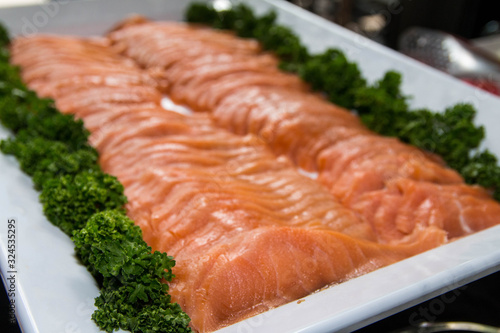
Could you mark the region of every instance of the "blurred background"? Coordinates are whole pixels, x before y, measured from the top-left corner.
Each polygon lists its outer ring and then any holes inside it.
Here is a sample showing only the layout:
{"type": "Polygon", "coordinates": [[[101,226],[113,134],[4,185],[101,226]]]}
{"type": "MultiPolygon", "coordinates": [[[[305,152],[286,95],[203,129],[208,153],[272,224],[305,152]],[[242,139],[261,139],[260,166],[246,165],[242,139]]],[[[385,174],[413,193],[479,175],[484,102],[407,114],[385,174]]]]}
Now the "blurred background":
{"type": "Polygon", "coordinates": [[[288,1],[386,46],[390,47],[438,69],[446,72],[496,95],[500,95],[500,2],[496,0],[288,0],[288,1]]]}
{"type": "MultiPolygon", "coordinates": [[[[500,3],[496,0],[288,0],[289,2],[313,12],[323,17],[364,35],[369,38],[395,49],[398,49],[398,38],[410,27],[417,26],[435,29],[454,34],[481,44],[486,37],[496,38],[500,32],[500,3]]],[[[496,43],[497,47],[494,51],[500,56],[500,43],[496,43]]]]}

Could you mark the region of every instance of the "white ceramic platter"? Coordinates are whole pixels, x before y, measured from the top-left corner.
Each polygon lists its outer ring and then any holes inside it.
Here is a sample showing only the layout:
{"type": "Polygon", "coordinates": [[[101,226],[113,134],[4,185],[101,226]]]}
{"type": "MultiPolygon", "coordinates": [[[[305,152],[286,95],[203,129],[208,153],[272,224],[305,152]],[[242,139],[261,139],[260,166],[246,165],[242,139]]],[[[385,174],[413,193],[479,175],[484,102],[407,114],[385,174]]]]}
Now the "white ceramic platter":
{"type": "MultiPolygon", "coordinates": [[[[309,296],[224,329],[220,332],[333,332],[354,330],[444,292],[453,289],[498,270],[500,266],[500,225],[400,262],[309,296]]],[[[14,158],[0,155],[0,266],[3,279],[9,277],[7,261],[7,220],[16,218],[16,312],[23,332],[99,332],[89,315],[94,311],[93,300],[98,294],[98,289],[90,275],[74,256],[73,244],[69,238],[45,219],[37,194],[32,188],[31,180],[21,172],[14,158]]],[[[312,52],[319,52],[328,47],[341,47],[353,61],[358,62],[365,76],[372,81],[379,78],[389,69],[399,70],[404,76],[403,92],[414,96],[411,105],[439,110],[458,102],[472,102],[479,111],[477,122],[484,125],[487,131],[485,146],[500,157],[500,131],[496,128],[500,122],[500,99],[445,75],[285,2],[277,0],[246,1],[260,14],[272,8],[278,12],[279,22],[293,28],[312,52]]],[[[14,35],[44,32],[83,35],[103,34],[117,22],[132,13],[144,14],[154,19],[181,20],[189,1],[169,0],[110,0],[78,1],[58,0],[45,5],[0,9],[0,20],[6,24],[14,35]]],[[[423,319],[418,312],[408,317],[408,325],[423,319]]],[[[7,138],[8,132],[0,127],[0,137],[7,138]]],[[[440,300],[444,304],[450,300],[440,300]]]]}

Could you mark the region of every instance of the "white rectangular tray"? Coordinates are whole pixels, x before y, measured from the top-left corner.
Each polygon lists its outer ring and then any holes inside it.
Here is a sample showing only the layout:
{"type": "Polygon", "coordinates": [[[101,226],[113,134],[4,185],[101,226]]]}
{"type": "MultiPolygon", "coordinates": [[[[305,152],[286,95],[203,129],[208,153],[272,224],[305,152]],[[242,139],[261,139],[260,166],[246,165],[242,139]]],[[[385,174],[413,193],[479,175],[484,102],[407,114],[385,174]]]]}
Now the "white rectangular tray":
{"type": "MultiPolygon", "coordinates": [[[[498,226],[373,272],[306,297],[302,302],[294,302],[221,330],[221,332],[322,332],[352,331],[434,296],[462,285],[500,269],[500,226],[498,226]]],[[[74,256],[73,244],[69,238],[46,220],[29,178],[20,171],[15,159],[0,154],[0,268],[3,279],[7,278],[7,219],[14,217],[17,221],[17,240],[16,311],[23,332],[100,332],[90,318],[94,308],[92,299],[98,295],[98,289],[90,275],[74,256]]],[[[496,127],[500,122],[500,99],[463,83],[285,2],[273,0],[246,1],[260,14],[272,8],[278,12],[279,22],[293,28],[312,52],[319,52],[328,47],[341,47],[353,61],[358,62],[363,73],[370,81],[379,78],[390,68],[402,72],[404,77],[403,91],[413,96],[412,106],[439,110],[458,102],[472,102],[479,111],[477,122],[484,125],[487,131],[485,146],[500,157],[500,132],[496,127]]],[[[184,11],[190,1],[168,0],[136,0],[76,1],[60,0],[45,5],[0,9],[0,18],[15,35],[48,32],[82,35],[102,34],[120,20],[132,13],[144,14],[154,19],[171,20],[182,20],[184,11]]],[[[0,138],[8,137],[8,132],[0,126],[0,138]]],[[[408,323],[422,319],[415,314],[408,323]]]]}

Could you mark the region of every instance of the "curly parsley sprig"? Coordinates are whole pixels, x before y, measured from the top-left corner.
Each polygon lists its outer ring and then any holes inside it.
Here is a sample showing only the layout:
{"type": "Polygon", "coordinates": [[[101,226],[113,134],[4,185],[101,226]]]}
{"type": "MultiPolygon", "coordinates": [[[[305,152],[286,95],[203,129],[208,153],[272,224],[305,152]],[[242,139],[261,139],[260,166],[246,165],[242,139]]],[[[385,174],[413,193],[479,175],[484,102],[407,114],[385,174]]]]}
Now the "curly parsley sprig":
{"type": "Polygon", "coordinates": [[[89,132],[85,129],[81,120],[77,120],[71,115],[63,115],[55,108],[53,100],[40,98],[22,82],[18,68],[9,64],[9,37],[6,29],[0,25],[0,122],[13,133],[13,137],[0,141],[0,150],[16,157],[22,170],[32,177],[35,189],[41,190],[40,199],[48,220],[73,238],[77,255],[101,286],[101,291],[95,302],[97,309],[91,317],[100,328],[108,332],[119,329],[129,330],[133,332],[191,332],[189,325],[190,319],[181,309],[179,305],[171,302],[167,283],[173,279],[172,268],[175,264],[173,258],[164,253],[155,252],[143,241],[141,229],[126,217],[123,207],[127,200],[121,183],[114,177],[104,173],[97,164],[98,152],[87,143],[89,132]]]}

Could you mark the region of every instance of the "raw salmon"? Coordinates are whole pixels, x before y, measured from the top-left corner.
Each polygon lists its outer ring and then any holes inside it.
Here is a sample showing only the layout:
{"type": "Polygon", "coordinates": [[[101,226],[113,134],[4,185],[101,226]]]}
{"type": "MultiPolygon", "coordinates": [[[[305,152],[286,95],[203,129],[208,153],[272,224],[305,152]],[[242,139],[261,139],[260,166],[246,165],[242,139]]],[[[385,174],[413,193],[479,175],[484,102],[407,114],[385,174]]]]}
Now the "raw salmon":
{"type": "MultiPolygon", "coordinates": [[[[190,315],[194,325],[199,331],[212,331],[264,311],[305,296],[334,281],[341,282],[395,262],[443,243],[444,233],[438,229],[428,229],[419,235],[420,239],[413,244],[394,246],[377,244],[359,240],[331,231],[284,227],[263,227],[238,235],[229,242],[208,248],[197,257],[193,257],[177,266],[175,270],[176,277],[172,286],[172,296],[190,315]]],[[[176,258],[183,258],[182,251],[176,258]]]]}
{"type": "Polygon", "coordinates": [[[16,39],[12,46],[12,61],[21,66],[23,77],[30,86],[45,96],[53,97],[62,112],[71,113],[82,119],[91,132],[90,142],[99,150],[102,169],[118,177],[125,187],[127,214],[142,228],[145,241],[155,249],[175,256],[177,264],[170,292],[192,319],[192,328],[201,332],[212,331],[309,294],[319,289],[366,273],[445,243],[451,238],[460,237],[496,224],[500,208],[483,189],[465,185],[457,173],[449,169],[436,157],[392,139],[382,138],[364,128],[356,116],[313,93],[298,78],[278,71],[276,57],[261,52],[258,43],[201,27],[172,23],[155,23],[140,19],[120,25],[110,34],[110,38],[91,39],[51,36],[38,36],[16,39]],[[176,98],[194,108],[211,112],[184,115],[163,109],[160,104],[162,94],[168,90],[176,98]],[[304,176],[297,167],[320,173],[317,180],[304,176]]]}
{"type": "MultiPolygon", "coordinates": [[[[171,68],[173,76],[180,79],[179,83],[171,82],[172,92],[184,96],[181,101],[196,109],[205,107],[214,117],[218,125],[241,135],[253,134],[264,140],[276,155],[287,155],[299,168],[319,174],[318,179],[342,204],[353,209],[366,219],[375,231],[379,242],[400,242],[405,240],[417,226],[435,225],[447,231],[452,238],[497,224],[495,216],[499,205],[484,193],[464,184],[463,180],[457,172],[446,167],[439,157],[402,143],[396,139],[384,138],[366,129],[355,115],[326,101],[322,96],[314,94],[299,85],[287,85],[290,80],[271,80],[266,84],[256,78],[260,75],[269,75],[277,64],[267,63],[260,71],[251,69],[254,63],[267,54],[255,49],[245,54],[236,52],[232,57],[226,56],[226,49],[217,55],[218,46],[212,41],[204,38],[206,31],[194,26],[190,31],[183,25],[163,30],[155,28],[157,23],[143,22],[139,27],[131,25],[111,35],[112,43],[120,44],[123,52],[145,67],[164,68],[167,74],[171,68]],[[151,58],[146,62],[135,56],[133,51],[141,45],[156,56],[176,54],[179,44],[167,42],[176,34],[183,35],[183,48],[190,40],[196,49],[202,44],[210,51],[209,55],[193,54],[186,60],[172,58],[167,67],[151,58]],[[437,218],[437,208],[425,209],[421,207],[441,207],[447,217],[437,218]],[[491,216],[482,218],[475,207],[490,212],[491,216]],[[248,61],[245,71],[241,73],[242,61],[248,61]],[[441,191],[455,195],[436,195],[441,191]],[[467,197],[475,200],[464,200],[464,190],[467,197]],[[210,67],[210,59],[214,59],[214,66],[210,67]]],[[[213,30],[214,37],[218,33],[226,40],[232,36],[213,30]]],[[[236,43],[243,40],[233,37],[236,43]]]]}
{"type": "Polygon", "coordinates": [[[260,53],[260,45],[255,41],[236,38],[232,33],[218,32],[211,29],[179,23],[159,22],[144,22],[143,24],[127,26],[122,29],[117,29],[109,35],[114,44],[115,49],[136,60],[142,67],[159,67],[165,69],[182,60],[193,59],[210,54],[216,55],[222,53],[242,54],[246,55],[260,53]],[[131,43],[139,47],[130,47],[131,43]]]}
{"type": "Polygon", "coordinates": [[[433,226],[446,231],[450,239],[466,236],[477,231],[485,229],[499,223],[498,218],[500,214],[500,205],[483,189],[477,186],[471,186],[463,184],[437,184],[407,179],[398,179],[388,183],[386,188],[375,191],[367,192],[359,198],[352,204],[352,208],[368,219],[374,230],[380,242],[396,242],[405,238],[421,226],[433,226]]]}

